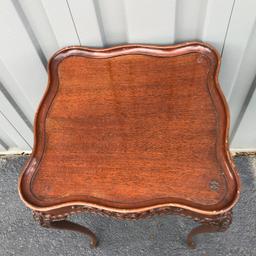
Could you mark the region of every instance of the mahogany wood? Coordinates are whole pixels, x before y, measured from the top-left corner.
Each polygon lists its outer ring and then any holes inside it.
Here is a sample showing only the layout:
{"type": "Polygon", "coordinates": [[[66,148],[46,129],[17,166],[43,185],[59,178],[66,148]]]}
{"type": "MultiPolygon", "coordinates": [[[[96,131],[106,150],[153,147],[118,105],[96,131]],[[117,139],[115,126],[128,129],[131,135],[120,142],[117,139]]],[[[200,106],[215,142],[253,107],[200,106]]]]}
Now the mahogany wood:
{"type": "Polygon", "coordinates": [[[200,218],[217,218],[231,211],[238,199],[239,191],[239,179],[229,153],[228,142],[229,115],[227,105],[218,83],[220,60],[218,53],[209,45],[197,42],[193,42],[171,46],[126,45],[105,49],[94,49],[82,47],[68,47],[57,52],[48,63],[49,83],[36,115],[34,129],[35,142],[31,156],[19,179],[19,193],[25,204],[33,210],[46,216],[65,216],[72,212],[90,209],[124,217],[130,214],[138,215],[149,212],[153,214],[164,209],[177,209],[191,216],[196,215],[200,218]]]}

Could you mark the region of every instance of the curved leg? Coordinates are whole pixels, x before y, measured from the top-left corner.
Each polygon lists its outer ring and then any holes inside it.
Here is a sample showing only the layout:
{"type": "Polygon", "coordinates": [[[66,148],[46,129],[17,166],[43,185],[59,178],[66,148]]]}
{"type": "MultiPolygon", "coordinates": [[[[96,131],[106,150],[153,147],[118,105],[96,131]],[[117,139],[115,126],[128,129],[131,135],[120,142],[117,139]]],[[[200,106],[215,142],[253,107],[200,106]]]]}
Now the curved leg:
{"type": "Polygon", "coordinates": [[[61,229],[67,230],[74,231],[84,234],[85,234],[90,237],[91,241],[90,245],[94,248],[97,246],[97,239],[94,233],[89,229],[83,226],[73,222],[66,220],[62,220],[60,221],[48,222],[44,227],[48,228],[61,229]]]}
{"type": "Polygon", "coordinates": [[[94,248],[96,247],[98,243],[96,235],[89,229],[83,226],[73,222],[69,221],[65,219],[57,220],[53,220],[45,219],[40,213],[38,214],[34,212],[34,218],[39,222],[42,227],[47,228],[60,229],[73,231],[81,233],[86,235],[90,237],[91,241],[90,245],[94,248]]]}
{"type": "Polygon", "coordinates": [[[193,236],[194,236],[201,233],[209,233],[216,232],[220,231],[218,226],[209,225],[205,224],[203,224],[201,225],[196,227],[192,229],[190,233],[188,234],[187,239],[187,243],[190,248],[194,249],[196,248],[196,244],[193,240],[193,236]]]}
{"type": "Polygon", "coordinates": [[[226,214],[215,219],[207,219],[203,220],[201,225],[194,228],[191,231],[188,235],[187,238],[187,243],[190,248],[194,249],[196,248],[196,244],[193,240],[193,237],[198,234],[203,233],[223,232],[228,228],[232,221],[232,213],[230,212],[226,213],[226,214]]]}

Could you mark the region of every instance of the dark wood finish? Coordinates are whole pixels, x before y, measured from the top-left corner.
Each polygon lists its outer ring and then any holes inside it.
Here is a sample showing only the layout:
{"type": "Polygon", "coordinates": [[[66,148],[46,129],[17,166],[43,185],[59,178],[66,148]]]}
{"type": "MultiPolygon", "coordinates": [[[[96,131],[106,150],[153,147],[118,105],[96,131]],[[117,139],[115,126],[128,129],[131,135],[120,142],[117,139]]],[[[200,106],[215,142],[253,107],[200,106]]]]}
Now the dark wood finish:
{"type": "MultiPolygon", "coordinates": [[[[218,220],[230,212],[238,199],[239,191],[239,180],[229,153],[228,139],[229,116],[226,102],[218,84],[218,76],[220,61],[218,53],[210,46],[202,43],[193,42],[167,47],[136,45],[130,45],[104,49],[92,49],[81,47],[70,47],[57,52],[49,63],[49,85],[36,114],[34,131],[35,141],[32,154],[20,177],[19,184],[20,195],[25,204],[45,219],[50,218],[57,220],[72,213],[89,210],[120,217],[148,215],[168,211],[194,217],[199,220],[218,220]]],[[[189,236],[190,244],[192,235],[203,229],[199,228],[189,236]]]]}
{"type": "Polygon", "coordinates": [[[224,232],[230,225],[232,221],[232,212],[230,211],[220,216],[213,219],[209,219],[205,218],[205,219],[201,221],[203,223],[201,225],[194,228],[191,231],[188,235],[187,238],[187,243],[190,248],[194,249],[196,248],[196,244],[193,240],[193,237],[198,234],[205,233],[220,232],[224,232]]]}
{"type": "Polygon", "coordinates": [[[44,215],[43,215],[39,213],[33,212],[34,219],[39,222],[40,225],[45,228],[60,229],[68,230],[78,232],[87,235],[91,240],[90,246],[93,248],[97,247],[98,243],[97,239],[95,235],[92,231],[85,227],[67,220],[66,221],[66,217],[60,219],[60,217],[57,221],[50,218],[45,218],[44,215]]]}

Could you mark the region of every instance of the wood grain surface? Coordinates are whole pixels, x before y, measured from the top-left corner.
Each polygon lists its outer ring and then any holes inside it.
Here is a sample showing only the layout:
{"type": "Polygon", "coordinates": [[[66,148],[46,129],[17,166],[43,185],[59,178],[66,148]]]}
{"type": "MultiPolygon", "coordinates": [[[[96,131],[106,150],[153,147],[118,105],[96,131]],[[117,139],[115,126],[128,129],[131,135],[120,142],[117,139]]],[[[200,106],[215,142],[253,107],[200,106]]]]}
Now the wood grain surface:
{"type": "Polygon", "coordinates": [[[33,152],[20,178],[19,189],[21,197],[28,206],[34,210],[47,211],[71,205],[84,205],[114,211],[138,211],[165,206],[174,206],[209,214],[218,214],[222,211],[227,211],[236,203],[239,192],[239,181],[229,154],[227,141],[229,121],[227,106],[217,81],[219,65],[219,57],[215,50],[205,44],[194,42],[180,45],[165,47],[132,45],[105,49],[91,49],[80,47],[72,47],[61,50],[51,59],[49,66],[49,86],[39,107],[35,121],[35,142],[33,152]]]}

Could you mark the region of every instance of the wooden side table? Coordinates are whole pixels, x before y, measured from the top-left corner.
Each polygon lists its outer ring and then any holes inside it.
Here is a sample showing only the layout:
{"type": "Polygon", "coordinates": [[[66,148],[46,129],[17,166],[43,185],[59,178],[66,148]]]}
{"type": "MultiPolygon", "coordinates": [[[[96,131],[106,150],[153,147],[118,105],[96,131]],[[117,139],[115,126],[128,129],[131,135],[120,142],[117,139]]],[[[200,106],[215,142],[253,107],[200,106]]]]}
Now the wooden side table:
{"type": "Polygon", "coordinates": [[[65,219],[70,215],[85,212],[94,212],[124,219],[136,219],[158,214],[172,213],[191,217],[201,224],[189,233],[187,240],[189,247],[195,247],[192,237],[198,233],[220,231],[226,230],[231,222],[231,211],[238,199],[239,193],[239,179],[229,153],[228,142],[229,115],[227,105],[218,83],[220,60],[218,53],[209,45],[197,42],[192,42],[167,47],[143,45],[127,45],[104,49],[94,49],[82,47],[68,47],[57,52],[49,62],[49,84],[36,115],[34,129],[35,142],[31,156],[19,179],[19,193],[25,204],[32,209],[36,220],[44,227],[68,229],[85,233],[91,238],[92,245],[96,247],[96,236],[88,229],[65,219]]]}

